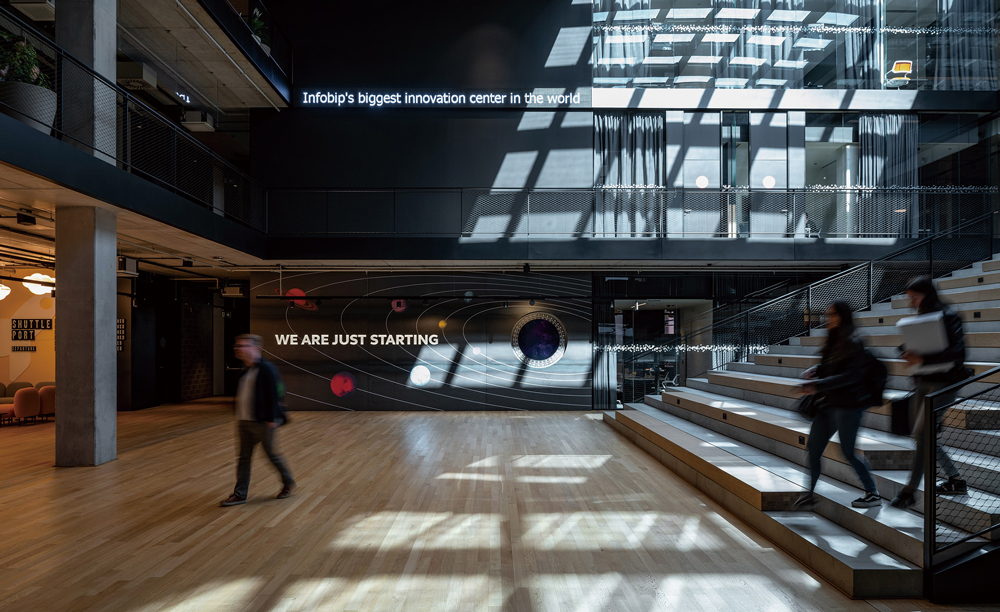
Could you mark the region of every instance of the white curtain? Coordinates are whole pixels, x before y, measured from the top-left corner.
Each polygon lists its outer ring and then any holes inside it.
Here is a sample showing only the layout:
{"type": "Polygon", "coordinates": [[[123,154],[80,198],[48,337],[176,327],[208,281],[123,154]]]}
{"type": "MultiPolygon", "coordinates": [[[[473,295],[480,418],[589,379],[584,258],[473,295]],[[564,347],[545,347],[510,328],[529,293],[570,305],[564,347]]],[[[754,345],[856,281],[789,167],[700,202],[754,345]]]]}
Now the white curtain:
{"type": "Polygon", "coordinates": [[[595,230],[601,234],[655,236],[660,230],[662,214],[662,194],[655,189],[665,187],[666,134],[664,114],[598,113],[595,117],[595,149],[599,187],[614,187],[600,191],[595,230]]]}
{"type": "MultiPolygon", "coordinates": [[[[913,114],[887,114],[860,115],[859,120],[860,156],[858,184],[862,187],[885,189],[901,189],[912,188],[918,186],[918,117],[913,114]]],[[[860,193],[853,214],[848,215],[852,232],[862,236],[896,236],[906,232],[911,220],[916,217],[917,194],[908,191],[860,193]]]]}
{"type": "Polygon", "coordinates": [[[934,49],[936,56],[936,68],[933,78],[933,87],[937,90],[971,90],[992,91],[996,89],[995,42],[991,27],[994,23],[994,3],[990,0],[937,0],[938,24],[942,31],[936,38],[934,49]]]}
{"type": "MultiPolygon", "coordinates": [[[[596,36],[595,77],[615,77],[626,78],[647,76],[649,69],[643,62],[650,53],[652,45],[652,34],[648,31],[642,32],[625,29],[595,29],[596,36]]],[[[632,11],[649,10],[651,0],[599,0],[594,11],[609,13],[608,24],[631,26],[648,26],[653,22],[648,19],[621,19],[620,11],[632,11]]]]}
{"type": "Polygon", "coordinates": [[[858,17],[847,27],[849,32],[842,34],[844,41],[844,70],[841,88],[880,89],[882,80],[881,35],[879,31],[882,24],[880,5],[886,0],[843,0],[843,14],[858,17]]]}

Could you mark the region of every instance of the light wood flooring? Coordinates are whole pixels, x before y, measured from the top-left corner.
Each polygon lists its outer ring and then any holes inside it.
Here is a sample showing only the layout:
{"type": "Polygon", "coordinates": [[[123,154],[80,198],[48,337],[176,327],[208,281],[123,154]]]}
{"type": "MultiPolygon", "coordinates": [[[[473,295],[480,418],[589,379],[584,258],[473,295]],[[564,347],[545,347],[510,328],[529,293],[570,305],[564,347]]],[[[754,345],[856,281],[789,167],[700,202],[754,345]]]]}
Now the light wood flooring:
{"type": "Polygon", "coordinates": [[[274,500],[281,483],[258,447],[248,505],[224,509],[216,505],[232,491],[235,473],[234,426],[229,406],[215,402],[199,402],[119,414],[119,459],[97,468],[53,468],[54,424],[0,428],[0,611],[264,611],[323,610],[746,611],[765,610],[899,612],[941,609],[922,601],[850,601],[601,422],[599,413],[402,413],[293,413],[294,422],[281,430],[281,445],[301,486],[290,500],[274,500]]]}

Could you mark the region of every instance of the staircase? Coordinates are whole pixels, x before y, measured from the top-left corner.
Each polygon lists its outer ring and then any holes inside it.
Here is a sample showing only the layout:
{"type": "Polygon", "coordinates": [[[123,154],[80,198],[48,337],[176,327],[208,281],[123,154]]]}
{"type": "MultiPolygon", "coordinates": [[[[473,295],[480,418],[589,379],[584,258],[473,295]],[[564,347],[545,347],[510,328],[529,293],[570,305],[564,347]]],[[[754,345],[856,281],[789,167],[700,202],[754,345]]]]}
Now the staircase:
{"type": "MultiPolygon", "coordinates": [[[[867,347],[888,367],[889,376],[883,404],[866,411],[856,448],[869,459],[880,492],[885,500],[880,508],[856,509],[850,502],[864,494],[856,475],[843,456],[836,436],[826,450],[817,494],[821,499],[815,513],[795,513],[785,510],[808,483],[806,447],[810,423],[794,411],[801,371],[817,363],[825,329],[817,329],[749,353],[744,360],[729,362],[660,395],[648,395],[629,410],[605,413],[606,422],[852,598],[917,597],[927,596],[923,568],[925,561],[923,491],[917,493],[918,505],[905,511],[887,505],[907,480],[914,446],[912,439],[890,434],[890,401],[905,394],[911,385],[896,347],[901,343],[894,326],[900,318],[914,314],[901,294],[855,314],[855,321],[867,347]]],[[[969,496],[935,497],[936,542],[957,541],[1000,523],[1000,390],[949,410],[938,442],[946,446],[970,486],[969,496]]],[[[1000,365],[1000,256],[994,256],[936,280],[942,297],[965,321],[967,364],[978,375],[1000,365]]],[[[1000,529],[976,537],[950,551],[956,558],[976,550],[982,558],[995,541],[1000,546],[1000,529]]],[[[959,395],[967,398],[1000,384],[1000,374],[993,374],[965,386],[959,395]]]]}

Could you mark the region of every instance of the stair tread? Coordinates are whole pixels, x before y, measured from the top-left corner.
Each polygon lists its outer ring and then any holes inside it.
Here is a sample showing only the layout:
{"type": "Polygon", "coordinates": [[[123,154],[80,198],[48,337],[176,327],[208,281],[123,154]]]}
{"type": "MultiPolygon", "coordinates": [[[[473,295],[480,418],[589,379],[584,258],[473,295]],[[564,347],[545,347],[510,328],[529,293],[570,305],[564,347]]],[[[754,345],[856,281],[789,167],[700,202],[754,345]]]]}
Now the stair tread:
{"type": "MultiPolygon", "coordinates": [[[[920,570],[918,566],[860,536],[829,519],[815,513],[798,513],[775,511],[764,511],[766,515],[772,518],[812,545],[831,555],[845,565],[856,570],[920,570]]],[[[716,461],[726,461],[724,467],[729,469],[730,473],[747,473],[765,471],[775,476],[767,481],[782,489],[801,490],[800,486],[769,470],[762,468],[731,451],[737,447],[727,446],[730,442],[735,445],[740,444],[708,431],[717,437],[714,443],[704,439],[692,432],[697,432],[698,426],[677,418],[684,430],[656,415],[642,410],[643,414],[660,422],[662,426],[655,429],[657,434],[669,440],[693,438],[701,439],[701,449],[716,449],[716,461]],[[733,470],[741,464],[755,469],[733,470]],[[728,444],[725,448],[719,447],[720,443],[728,444]]],[[[905,522],[907,518],[899,516],[910,512],[891,509],[890,514],[905,522]]],[[[706,457],[700,452],[698,457],[710,464],[713,457],[706,457]]],[[[917,515],[918,522],[922,523],[922,519],[917,515]]]]}
{"type": "MultiPolygon", "coordinates": [[[[793,386],[801,385],[805,382],[803,379],[742,372],[718,371],[711,371],[705,374],[750,380],[758,380],[762,382],[768,382],[793,386]]],[[[970,407],[961,404],[951,409],[960,409],[966,411],[991,411],[1000,410],[1000,402],[989,402],[975,399],[976,405],[970,407]]],[[[883,394],[884,404],[906,396],[911,391],[886,388],[883,394]]],[[[702,381],[706,384],[713,384],[706,378],[694,378],[690,380],[702,381]]]]}
{"type": "MultiPolygon", "coordinates": [[[[791,411],[737,399],[687,387],[679,387],[675,390],[695,395],[700,395],[715,401],[723,401],[730,404],[759,412],[773,414],[800,421],[804,427],[804,432],[808,433],[809,420],[791,411]]],[[[1000,514],[1000,496],[984,491],[970,488],[968,496],[957,496],[952,498],[962,505],[992,515],[1000,514]]],[[[900,448],[913,449],[913,439],[863,427],[859,429],[857,448],[864,450],[864,441],[881,441],[900,448]]],[[[877,474],[895,482],[905,484],[910,476],[908,470],[872,470],[877,474]]],[[[961,449],[950,447],[954,453],[968,453],[961,449]]],[[[658,396],[652,395],[654,399],[658,396]]]]}
{"type": "MultiPolygon", "coordinates": [[[[725,402],[730,410],[737,409],[744,409],[788,419],[797,423],[797,429],[807,434],[810,426],[810,421],[804,417],[793,411],[730,397],[687,387],[676,387],[663,395],[677,391],[700,396],[715,402],[725,402]]],[[[906,450],[912,450],[913,444],[911,438],[862,427],[859,431],[859,441],[866,440],[879,443],[906,450]]],[[[859,444],[859,448],[865,448],[859,444]]]]}

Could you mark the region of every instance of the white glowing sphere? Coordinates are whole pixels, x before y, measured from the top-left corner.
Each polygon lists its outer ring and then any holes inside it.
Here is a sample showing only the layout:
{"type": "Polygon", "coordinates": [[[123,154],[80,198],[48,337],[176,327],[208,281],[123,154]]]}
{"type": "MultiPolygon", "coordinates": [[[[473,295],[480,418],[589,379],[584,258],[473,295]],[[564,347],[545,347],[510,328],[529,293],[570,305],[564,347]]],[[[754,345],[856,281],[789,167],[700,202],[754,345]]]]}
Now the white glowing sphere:
{"type": "Polygon", "coordinates": [[[55,279],[49,276],[39,273],[34,273],[24,278],[22,284],[26,288],[32,293],[36,295],[44,295],[53,292],[53,287],[39,285],[35,283],[27,282],[32,280],[45,282],[54,283],[55,279]]]}
{"type": "Polygon", "coordinates": [[[770,189],[774,187],[776,183],[775,177],[769,175],[764,177],[762,181],[763,185],[766,189],[770,189]]]}
{"type": "Polygon", "coordinates": [[[701,189],[708,187],[709,183],[709,178],[703,175],[696,178],[696,183],[697,187],[701,189]]]}
{"type": "Polygon", "coordinates": [[[476,355],[480,355],[482,351],[481,351],[480,347],[473,347],[473,354],[476,355]]]}
{"type": "Polygon", "coordinates": [[[418,365],[411,370],[410,379],[411,383],[419,387],[425,386],[431,379],[431,375],[428,368],[422,365],[418,365]]]}

